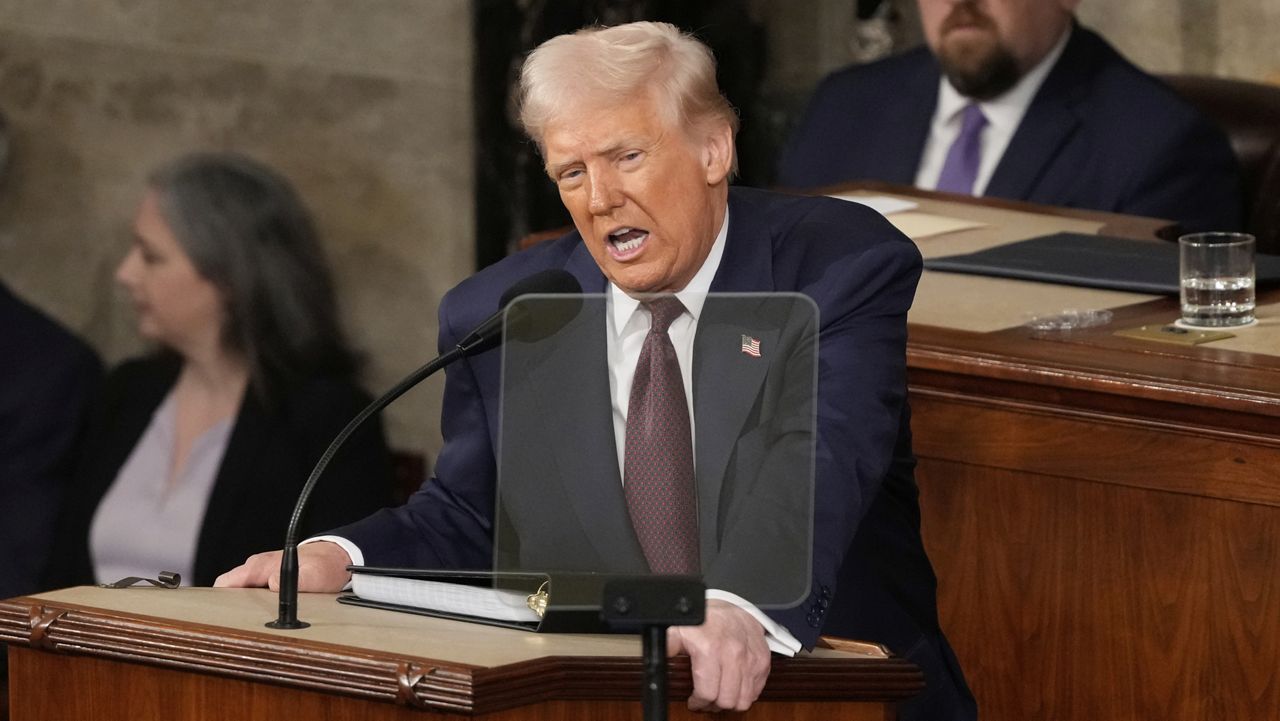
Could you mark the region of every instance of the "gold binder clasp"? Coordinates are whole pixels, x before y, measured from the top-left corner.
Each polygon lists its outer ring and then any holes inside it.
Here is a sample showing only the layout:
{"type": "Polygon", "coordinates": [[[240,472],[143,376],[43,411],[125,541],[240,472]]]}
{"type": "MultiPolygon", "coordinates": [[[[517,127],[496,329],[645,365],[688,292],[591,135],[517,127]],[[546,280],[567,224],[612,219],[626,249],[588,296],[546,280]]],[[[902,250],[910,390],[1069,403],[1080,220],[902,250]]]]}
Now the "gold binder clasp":
{"type": "Polygon", "coordinates": [[[547,591],[549,581],[544,581],[536,592],[527,597],[526,602],[527,607],[541,618],[544,616],[549,602],[549,595],[547,591]]]}

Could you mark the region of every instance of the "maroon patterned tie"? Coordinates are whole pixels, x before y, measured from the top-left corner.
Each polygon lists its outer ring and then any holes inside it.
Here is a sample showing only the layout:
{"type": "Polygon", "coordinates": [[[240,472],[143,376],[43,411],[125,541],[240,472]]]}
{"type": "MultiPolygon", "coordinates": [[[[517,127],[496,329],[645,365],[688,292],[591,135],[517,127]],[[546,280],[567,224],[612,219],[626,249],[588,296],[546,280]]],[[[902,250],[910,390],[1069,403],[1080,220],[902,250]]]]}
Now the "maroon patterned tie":
{"type": "Polygon", "coordinates": [[[680,370],[674,347],[667,333],[669,325],[686,310],[675,296],[665,296],[645,303],[652,316],[651,328],[644,340],[632,383],[626,426],[624,466],[624,491],[633,525],[652,572],[659,574],[695,574],[699,572],[698,534],[690,418],[680,370]]]}

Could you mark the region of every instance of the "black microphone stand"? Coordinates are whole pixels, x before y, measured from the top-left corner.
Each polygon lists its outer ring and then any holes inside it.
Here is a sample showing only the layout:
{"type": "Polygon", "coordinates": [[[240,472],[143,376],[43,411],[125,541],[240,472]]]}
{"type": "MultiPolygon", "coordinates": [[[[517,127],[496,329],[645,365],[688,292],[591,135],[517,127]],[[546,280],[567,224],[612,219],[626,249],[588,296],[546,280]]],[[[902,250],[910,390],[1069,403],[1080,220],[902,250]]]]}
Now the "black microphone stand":
{"type": "Polygon", "coordinates": [[[384,408],[420,382],[444,367],[475,350],[466,344],[470,337],[447,353],[434,359],[415,371],[364,409],[347,424],[331,443],[314,467],[299,496],[289,524],[281,562],[280,573],[278,617],[265,625],[270,628],[277,629],[302,629],[311,625],[298,619],[297,612],[298,598],[298,528],[312,490],[333,456],[355,430],[367,419],[384,408]]]}
{"type": "Polygon", "coordinates": [[[527,326],[520,332],[530,340],[535,340],[555,332],[576,314],[581,302],[563,305],[540,324],[522,307],[508,314],[503,311],[516,299],[524,294],[542,294],[576,296],[582,292],[577,279],[563,269],[549,269],[531,275],[510,286],[499,301],[499,310],[459,341],[454,348],[419,368],[368,406],[349,422],[330,444],[313,469],[300,494],[289,524],[281,559],[278,617],[265,626],[276,629],[300,629],[310,626],[297,618],[298,580],[298,528],[314,486],[336,452],[363,422],[435,372],[461,358],[494,348],[503,342],[504,323],[514,326],[527,326]]]}

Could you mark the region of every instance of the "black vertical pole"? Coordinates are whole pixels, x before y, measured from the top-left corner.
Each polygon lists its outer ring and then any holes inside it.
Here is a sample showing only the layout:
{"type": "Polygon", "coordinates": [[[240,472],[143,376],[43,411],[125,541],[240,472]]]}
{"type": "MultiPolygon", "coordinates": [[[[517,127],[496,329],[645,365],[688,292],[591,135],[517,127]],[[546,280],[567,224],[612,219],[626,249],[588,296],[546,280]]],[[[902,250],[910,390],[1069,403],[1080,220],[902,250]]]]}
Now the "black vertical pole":
{"type": "Polygon", "coordinates": [[[666,721],[667,714],[667,627],[660,625],[645,625],[643,633],[644,683],[642,703],[644,721],[666,721]]]}

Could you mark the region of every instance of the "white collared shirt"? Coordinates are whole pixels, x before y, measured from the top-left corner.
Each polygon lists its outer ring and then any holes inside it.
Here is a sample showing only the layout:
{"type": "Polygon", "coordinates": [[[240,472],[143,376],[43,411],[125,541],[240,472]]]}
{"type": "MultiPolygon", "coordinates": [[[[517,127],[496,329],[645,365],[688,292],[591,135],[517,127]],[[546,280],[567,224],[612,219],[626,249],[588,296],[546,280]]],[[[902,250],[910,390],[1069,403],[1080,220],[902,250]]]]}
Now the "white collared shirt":
{"type": "MultiPolygon", "coordinates": [[[[982,196],[997,166],[1031,103],[1049,73],[1060,57],[1072,31],[1069,26],[1048,54],[1010,89],[996,98],[977,103],[988,123],[982,132],[981,158],[973,189],[973,196],[982,196]]],[[[939,82],[938,100],[915,180],[916,187],[935,190],[948,152],[961,129],[962,112],[973,100],[959,93],[944,75],[939,82]]]]}

